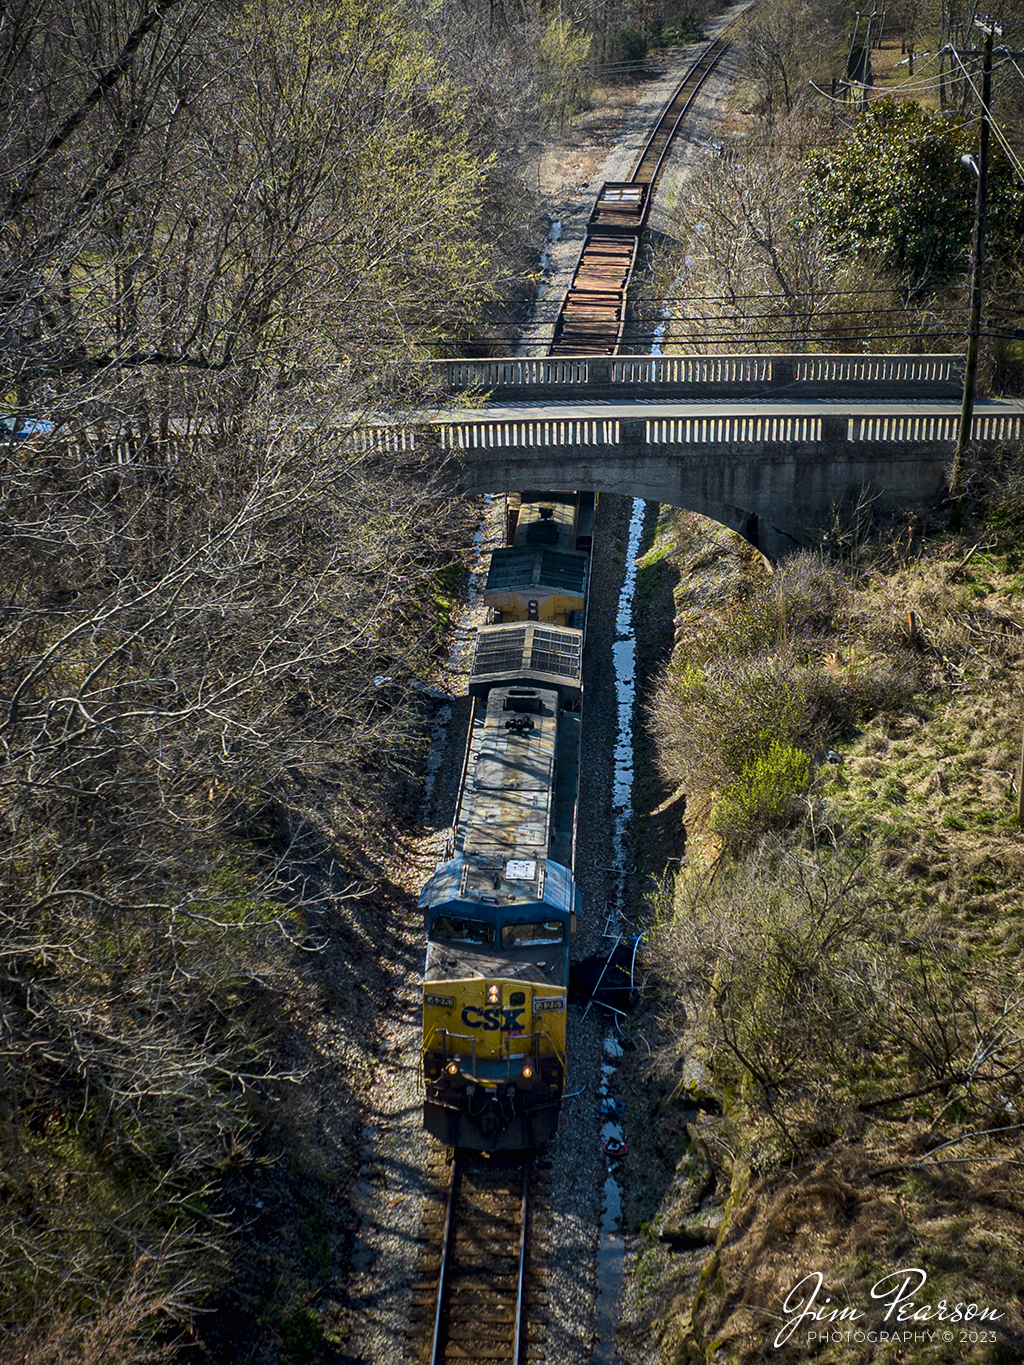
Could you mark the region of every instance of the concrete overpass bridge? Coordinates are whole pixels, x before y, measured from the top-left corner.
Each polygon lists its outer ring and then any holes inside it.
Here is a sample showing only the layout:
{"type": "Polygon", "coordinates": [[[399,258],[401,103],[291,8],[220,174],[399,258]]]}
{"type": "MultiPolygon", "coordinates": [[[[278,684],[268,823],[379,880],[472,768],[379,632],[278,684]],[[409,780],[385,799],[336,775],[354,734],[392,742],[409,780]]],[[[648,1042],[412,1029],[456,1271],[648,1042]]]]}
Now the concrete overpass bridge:
{"type": "MultiPolygon", "coordinates": [[[[461,487],[474,493],[575,488],[624,494],[688,508],[734,528],[773,559],[809,542],[828,521],[833,506],[870,489],[879,510],[890,511],[941,495],[959,428],[962,362],[959,356],[793,355],[761,356],[570,357],[433,362],[439,385],[483,400],[475,407],[449,407],[424,416],[461,467],[461,487]]],[[[990,445],[1024,439],[1024,400],[978,400],[971,440],[990,445]]],[[[412,434],[379,433],[386,445],[409,443],[412,434]]]]}

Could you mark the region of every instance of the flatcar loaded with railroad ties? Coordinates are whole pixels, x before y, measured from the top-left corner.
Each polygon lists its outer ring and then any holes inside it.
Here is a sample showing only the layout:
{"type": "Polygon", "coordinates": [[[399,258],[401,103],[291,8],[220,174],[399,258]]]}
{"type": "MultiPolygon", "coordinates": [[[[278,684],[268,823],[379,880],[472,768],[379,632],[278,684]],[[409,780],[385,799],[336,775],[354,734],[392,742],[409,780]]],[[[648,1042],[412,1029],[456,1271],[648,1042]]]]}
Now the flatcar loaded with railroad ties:
{"type": "Polygon", "coordinates": [[[534,1150],[550,1138],[557,1127],[566,1078],[566,1013],[570,941],[581,905],[573,875],[581,725],[582,653],[595,499],[592,494],[526,492],[510,496],[506,547],[492,553],[484,596],[490,619],[478,634],[470,685],[472,715],[450,856],[436,868],[421,895],[428,939],[423,989],[424,1123],[430,1133],[450,1146],[489,1152],[534,1150]]]}

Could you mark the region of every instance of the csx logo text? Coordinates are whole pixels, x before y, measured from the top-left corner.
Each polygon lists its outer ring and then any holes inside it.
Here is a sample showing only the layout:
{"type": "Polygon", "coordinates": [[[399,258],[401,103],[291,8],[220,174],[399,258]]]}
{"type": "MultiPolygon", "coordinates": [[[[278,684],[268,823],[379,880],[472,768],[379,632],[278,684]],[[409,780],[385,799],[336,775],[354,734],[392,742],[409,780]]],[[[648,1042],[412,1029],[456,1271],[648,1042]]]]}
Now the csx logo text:
{"type": "Polygon", "coordinates": [[[474,1029],[511,1031],[522,1028],[520,1020],[526,1010],[519,1008],[511,1008],[489,1007],[484,1009],[474,1006],[469,1006],[463,1009],[461,1017],[466,1026],[474,1029]]]}

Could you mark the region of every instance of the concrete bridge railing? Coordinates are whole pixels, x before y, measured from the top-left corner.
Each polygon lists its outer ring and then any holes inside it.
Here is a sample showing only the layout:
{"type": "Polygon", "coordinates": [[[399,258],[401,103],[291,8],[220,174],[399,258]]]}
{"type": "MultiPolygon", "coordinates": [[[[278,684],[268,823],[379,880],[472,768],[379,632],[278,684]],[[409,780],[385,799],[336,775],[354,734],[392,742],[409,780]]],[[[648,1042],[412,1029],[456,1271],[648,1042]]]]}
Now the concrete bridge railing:
{"type": "Polygon", "coordinates": [[[589,398],[701,398],[705,399],[869,397],[957,397],[963,389],[963,358],[958,355],[793,354],[767,355],[552,357],[511,357],[475,360],[451,359],[429,362],[440,383],[453,392],[486,391],[496,400],[585,400],[589,398]]]}
{"type": "MultiPolygon", "coordinates": [[[[824,415],[772,414],[766,415],[699,416],[656,419],[560,419],[501,422],[483,421],[438,424],[441,446],[450,450],[603,446],[760,446],[793,443],[820,445],[822,459],[838,446],[854,443],[917,445],[949,447],[941,452],[948,456],[957,437],[960,416],[952,414],[824,415]]],[[[975,412],[970,439],[983,445],[1024,438],[1024,413],[979,414],[975,412]]],[[[394,441],[397,450],[398,433],[377,433],[385,442],[394,441]]]]}
{"type": "MultiPolygon", "coordinates": [[[[817,532],[828,524],[834,506],[857,500],[864,489],[872,490],[877,511],[887,512],[943,495],[960,417],[954,413],[857,415],[808,413],[705,415],[690,416],[436,423],[438,436],[459,467],[459,483],[465,491],[496,492],[522,488],[543,489],[574,488],[621,494],[686,508],[733,527],[772,558],[779,558],[803,544],[814,543],[817,532]]],[[[972,438],[981,445],[1024,439],[1024,412],[975,413],[972,438]]]]}

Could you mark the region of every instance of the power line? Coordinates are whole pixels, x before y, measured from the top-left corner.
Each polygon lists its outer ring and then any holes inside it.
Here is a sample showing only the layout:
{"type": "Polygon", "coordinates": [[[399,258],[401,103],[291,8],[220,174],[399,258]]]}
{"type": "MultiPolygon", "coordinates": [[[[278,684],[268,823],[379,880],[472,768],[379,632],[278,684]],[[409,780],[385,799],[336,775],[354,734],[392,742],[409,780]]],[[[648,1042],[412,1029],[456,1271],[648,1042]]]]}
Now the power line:
{"type": "MultiPolygon", "coordinates": [[[[904,309],[883,309],[841,310],[805,311],[797,310],[800,316],[811,322],[833,318],[880,318],[890,316],[903,317],[904,309]]],[[[731,319],[729,313],[696,314],[680,313],[662,314],[665,320],[692,323],[728,323],[731,319]]],[[[745,322],[774,321],[786,316],[784,310],[778,312],[746,313],[739,315],[745,322]]],[[[963,308],[951,307],[929,310],[929,315],[947,313],[959,318],[963,308]]]]}
{"type": "MultiPolygon", "coordinates": [[[[717,311],[701,311],[682,309],[668,310],[653,300],[650,307],[638,308],[634,302],[631,306],[631,313],[649,315],[656,312],[657,316],[690,322],[721,322],[745,319],[756,321],[797,315],[809,318],[906,318],[909,324],[922,317],[960,316],[963,304],[923,309],[878,308],[850,309],[816,309],[812,307],[783,307],[761,311],[723,307],[717,311]]],[[[552,308],[534,311],[534,316],[543,321],[550,321],[561,312],[560,307],[553,303],[552,308]]],[[[1003,310],[1008,316],[1017,316],[1021,310],[1009,308],[1003,310]]],[[[481,319],[484,325],[497,325],[498,319],[481,319]]],[[[517,320],[509,319],[509,325],[518,325],[517,320]]]]}
{"type": "MultiPolygon", "coordinates": [[[[834,333],[822,328],[779,328],[760,330],[748,328],[703,328],[699,335],[710,340],[743,341],[792,340],[796,331],[803,340],[835,341],[844,339],[844,333],[834,333]]],[[[927,328],[914,332],[900,332],[896,330],[868,329],[850,330],[845,334],[848,340],[870,341],[887,340],[920,340],[937,337],[960,336],[961,328],[927,328]]],[[[632,333],[638,336],[688,336],[688,328],[667,328],[660,330],[655,326],[632,333]]]]}
{"type": "MultiPolygon", "coordinates": [[[[762,302],[776,301],[782,304],[791,304],[796,300],[805,299],[850,298],[853,303],[876,294],[882,297],[899,291],[799,291],[790,296],[765,294],[731,295],[727,301],[722,295],[666,296],[642,296],[636,301],[647,307],[661,307],[675,303],[722,304],[726,306],[733,301],[762,302]]],[[[927,308],[931,311],[953,311],[962,306],[959,302],[944,303],[912,302],[905,305],[886,308],[867,307],[862,309],[842,308],[831,310],[843,313],[860,312],[872,313],[877,312],[909,313],[927,308]]],[[[493,299],[494,304],[522,305],[529,303],[531,307],[543,311],[561,308],[561,294],[557,293],[540,300],[511,299],[493,299]]],[[[1024,297],[1021,291],[1009,291],[1003,296],[1007,299],[1024,297]]],[[[962,286],[956,286],[956,292],[962,292],[962,286]]]]}
{"type": "MultiPolygon", "coordinates": [[[[729,294],[730,300],[788,300],[796,298],[850,298],[854,300],[876,296],[890,296],[905,293],[905,287],[894,285],[887,288],[864,288],[853,286],[843,289],[793,289],[789,293],[764,291],[729,294]]],[[[556,304],[560,297],[556,292],[541,299],[526,295],[462,295],[463,301],[474,301],[481,305],[495,304],[545,306],[556,304]]],[[[664,294],[641,296],[641,301],[647,304],[658,305],[670,303],[715,303],[723,301],[723,294],[664,294]]],[[[335,300],[331,309],[356,308],[366,312],[367,298],[354,298],[345,300],[335,300]]],[[[955,294],[963,292],[967,286],[961,283],[950,282],[942,286],[944,291],[955,294]]],[[[1024,300],[1024,289],[1002,291],[1002,298],[1024,300]]],[[[958,305],[935,303],[932,307],[940,309],[954,307],[958,305]]],[[[909,310],[922,305],[910,302],[905,306],[909,310]]]]}
{"type": "MultiPolygon", "coordinates": [[[[817,341],[832,343],[843,341],[857,342],[910,340],[916,341],[945,339],[962,334],[959,329],[925,330],[913,332],[891,331],[861,331],[846,333],[822,332],[816,336],[813,329],[800,329],[797,336],[790,330],[779,329],[773,332],[755,332],[737,329],[722,331],[704,331],[699,335],[710,344],[766,344],[773,341],[786,342],[799,345],[817,341]]],[[[623,336],[632,341],[662,339],[669,342],[675,339],[691,339],[686,329],[662,329],[656,326],[637,330],[627,328],[623,336]]],[[[510,344],[510,339],[494,336],[472,338],[473,344],[510,344]]]]}
{"type": "MultiPolygon", "coordinates": [[[[903,93],[922,93],[942,87],[948,79],[944,73],[923,81],[913,80],[886,87],[874,85],[869,86],[854,82],[843,81],[849,90],[856,88],[858,96],[871,103],[903,93]]],[[[848,99],[833,95],[813,81],[808,81],[809,85],[824,98],[836,104],[847,105],[851,102],[848,99]]],[[[1008,55],[994,70],[998,70],[1013,60],[1008,55]]],[[[958,55],[951,46],[940,51],[949,51],[959,59],[958,55]]],[[[936,53],[932,59],[936,60],[940,53],[936,53]]]]}
{"type": "MultiPolygon", "coordinates": [[[[997,122],[989,115],[989,122],[1012,165],[1020,179],[1024,182],[1024,168],[1011,147],[997,122]]],[[[960,65],[973,92],[984,106],[983,98],[979,93],[970,73],[955,50],[951,49],[955,58],[960,65]]]]}
{"type": "MultiPolygon", "coordinates": [[[[894,285],[890,288],[861,288],[854,286],[846,289],[816,290],[793,290],[788,293],[763,291],[746,293],[735,293],[728,295],[731,300],[786,300],[794,298],[845,298],[858,299],[875,296],[889,296],[905,292],[902,287],[894,285]]],[[[722,293],[712,295],[702,294],[687,295],[683,294],[641,296],[642,303],[655,305],[684,302],[713,303],[722,302],[722,293]]],[[[560,296],[550,294],[539,300],[527,297],[495,296],[479,298],[480,303],[530,304],[539,307],[556,304],[560,296]]],[[[1002,293],[1003,298],[1024,300],[1024,290],[1009,290],[1002,293]]],[[[942,287],[949,292],[956,294],[964,292],[966,284],[950,283],[942,287]]],[[[366,300],[355,299],[346,301],[347,306],[366,308],[366,300]]],[[[956,307],[955,304],[934,304],[936,308],[956,307]]],[[[907,309],[922,305],[907,303],[907,309]]]]}

